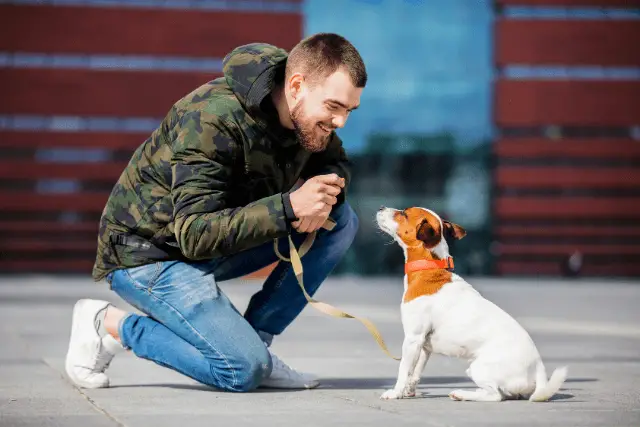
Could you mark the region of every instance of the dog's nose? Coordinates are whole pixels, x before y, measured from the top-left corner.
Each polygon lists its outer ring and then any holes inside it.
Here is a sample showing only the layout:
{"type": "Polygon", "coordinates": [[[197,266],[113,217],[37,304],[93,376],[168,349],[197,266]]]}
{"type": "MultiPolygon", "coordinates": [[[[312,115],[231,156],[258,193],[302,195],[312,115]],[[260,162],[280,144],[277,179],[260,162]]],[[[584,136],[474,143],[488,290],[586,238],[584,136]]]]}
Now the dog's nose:
{"type": "Polygon", "coordinates": [[[380,206],[379,211],[381,211],[385,209],[385,206],[380,206]]]}

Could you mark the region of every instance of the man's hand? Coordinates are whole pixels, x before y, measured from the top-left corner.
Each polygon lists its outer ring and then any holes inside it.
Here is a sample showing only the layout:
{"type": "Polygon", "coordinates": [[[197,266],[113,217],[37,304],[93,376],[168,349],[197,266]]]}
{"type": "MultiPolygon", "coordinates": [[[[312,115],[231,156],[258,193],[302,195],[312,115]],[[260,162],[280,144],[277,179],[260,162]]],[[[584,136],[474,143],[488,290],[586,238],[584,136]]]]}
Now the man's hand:
{"type": "Polygon", "coordinates": [[[324,223],[327,219],[331,211],[333,205],[337,204],[337,198],[345,184],[344,179],[335,174],[321,175],[310,178],[299,188],[290,194],[290,200],[294,213],[299,220],[292,223],[293,227],[299,232],[304,233],[309,233],[318,230],[324,223]]]}

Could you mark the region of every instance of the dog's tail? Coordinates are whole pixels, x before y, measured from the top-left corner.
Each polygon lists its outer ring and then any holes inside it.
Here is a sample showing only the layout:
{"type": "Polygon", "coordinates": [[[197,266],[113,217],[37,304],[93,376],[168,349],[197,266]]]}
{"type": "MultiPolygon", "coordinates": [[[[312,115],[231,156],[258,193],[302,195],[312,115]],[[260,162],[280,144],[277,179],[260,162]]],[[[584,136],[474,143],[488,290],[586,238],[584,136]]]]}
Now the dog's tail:
{"type": "Polygon", "coordinates": [[[541,360],[537,362],[536,371],[536,387],[529,399],[529,401],[536,402],[541,402],[549,400],[560,388],[566,379],[567,375],[567,368],[566,366],[555,369],[549,379],[547,380],[546,370],[541,360]]]}

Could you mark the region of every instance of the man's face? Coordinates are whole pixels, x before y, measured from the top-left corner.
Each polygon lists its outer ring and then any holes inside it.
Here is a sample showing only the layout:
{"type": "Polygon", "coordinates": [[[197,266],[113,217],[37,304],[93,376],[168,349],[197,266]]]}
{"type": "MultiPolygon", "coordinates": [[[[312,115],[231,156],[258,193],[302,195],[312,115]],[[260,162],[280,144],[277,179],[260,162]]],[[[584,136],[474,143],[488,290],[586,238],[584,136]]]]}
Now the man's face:
{"type": "Polygon", "coordinates": [[[300,143],[307,151],[314,152],[324,151],[329,142],[332,131],[337,128],[342,128],[345,124],[350,112],[359,106],[362,89],[354,86],[348,74],[340,68],[338,70],[324,79],[311,84],[306,80],[301,82],[298,91],[295,104],[290,112],[296,134],[300,143]]]}

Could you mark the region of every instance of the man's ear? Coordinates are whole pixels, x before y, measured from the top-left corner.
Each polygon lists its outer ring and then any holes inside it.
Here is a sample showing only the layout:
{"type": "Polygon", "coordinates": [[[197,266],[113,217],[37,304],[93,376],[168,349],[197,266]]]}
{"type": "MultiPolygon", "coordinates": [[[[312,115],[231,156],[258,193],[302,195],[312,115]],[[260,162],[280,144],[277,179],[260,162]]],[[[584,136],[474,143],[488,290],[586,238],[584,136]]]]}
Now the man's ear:
{"type": "Polygon", "coordinates": [[[287,82],[289,91],[293,99],[297,99],[301,94],[304,89],[304,85],[305,77],[300,73],[296,73],[289,77],[287,82]]]}
{"type": "Polygon", "coordinates": [[[463,238],[467,234],[465,230],[460,225],[444,220],[443,221],[444,231],[445,237],[453,237],[458,240],[463,238]]]}
{"type": "Polygon", "coordinates": [[[416,238],[424,243],[428,247],[432,247],[438,243],[440,239],[439,232],[437,233],[435,229],[434,229],[425,218],[418,226],[416,232],[416,238]]]}

